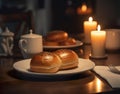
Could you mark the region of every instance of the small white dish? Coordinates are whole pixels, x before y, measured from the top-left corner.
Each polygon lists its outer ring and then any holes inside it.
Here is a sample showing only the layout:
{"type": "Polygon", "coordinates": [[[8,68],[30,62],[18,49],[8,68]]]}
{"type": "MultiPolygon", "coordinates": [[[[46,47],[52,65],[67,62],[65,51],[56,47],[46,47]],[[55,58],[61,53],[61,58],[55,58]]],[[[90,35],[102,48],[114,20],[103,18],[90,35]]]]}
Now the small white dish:
{"type": "Polygon", "coordinates": [[[30,60],[32,59],[27,59],[16,62],[15,62],[13,66],[15,70],[19,71],[17,72],[25,73],[26,75],[37,76],[41,76],[39,77],[46,76],[56,76],[69,75],[81,73],[92,69],[95,67],[94,61],[93,63],[91,60],[87,59],[83,59],[79,58],[79,64],[77,68],[66,70],[62,70],[55,73],[38,73],[29,71],[30,67],[30,60]]]}

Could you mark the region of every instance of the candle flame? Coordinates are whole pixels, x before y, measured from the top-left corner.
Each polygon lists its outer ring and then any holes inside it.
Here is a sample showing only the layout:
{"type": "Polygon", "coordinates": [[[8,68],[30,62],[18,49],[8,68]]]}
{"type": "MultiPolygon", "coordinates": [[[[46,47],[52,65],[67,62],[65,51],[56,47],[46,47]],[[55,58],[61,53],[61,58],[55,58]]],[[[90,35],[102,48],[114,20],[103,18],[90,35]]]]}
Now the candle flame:
{"type": "Polygon", "coordinates": [[[89,17],[89,22],[92,22],[93,20],[93,18],[91,17],[89,17]]]}
{"type": "Polygon", "coordinates": [[[101,27],[99,24],[97,27],[98,32],[99,30],[100,32],[101,27]]]}
{"type": "Polygon", "coordinates": [[[81,8],[81,10],[85,12],[86,10],[87,12],[87,7],[84,3],[81,8]]]}

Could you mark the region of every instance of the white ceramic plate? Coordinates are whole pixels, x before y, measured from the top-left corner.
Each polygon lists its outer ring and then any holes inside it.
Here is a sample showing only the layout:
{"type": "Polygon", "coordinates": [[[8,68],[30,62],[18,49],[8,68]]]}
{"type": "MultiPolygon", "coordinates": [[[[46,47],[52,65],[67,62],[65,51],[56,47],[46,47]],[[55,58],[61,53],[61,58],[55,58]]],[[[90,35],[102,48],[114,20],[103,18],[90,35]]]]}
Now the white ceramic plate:
{"type": "Polygon", "coordinates": [[[79,64],[77,68],[67,70],[63,70],[59,71],[56,73],[38,73],[29,71],[30,67],[30,60],[32,59],[27,59],[16,62],[15,62],[13,66],[15,70],[16,70],[23,73],[32,75],[35,76],[33,75],[46,76],[52,76],[63,75],[67,75],[80,73],[93,69],[95,65],[94,62],[91,61],[87,59],[83,59],[79,58],[79,64]]]}
{"type": "Polygon", "coordinates": [[[71,48],[81,46],[83,45],[83,42],[79,41],[80,40],[77,40],[75,45],[62,46],[43,46],[43,47],[48,49],[55,48],[71,48]]]}

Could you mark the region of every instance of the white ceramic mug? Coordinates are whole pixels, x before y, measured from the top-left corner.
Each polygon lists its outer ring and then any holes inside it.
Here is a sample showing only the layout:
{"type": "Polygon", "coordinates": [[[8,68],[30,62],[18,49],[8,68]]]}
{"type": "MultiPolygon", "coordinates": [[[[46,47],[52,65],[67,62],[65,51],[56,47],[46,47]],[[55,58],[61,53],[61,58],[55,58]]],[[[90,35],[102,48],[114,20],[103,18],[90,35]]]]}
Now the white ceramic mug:
{"type": "Polygon", "coordinates": [[[120,49],[120,29],[107,29],[105,30],[106,32],[106,49],[109,50],[116,50],[120,49]]]}
{"type": "Polygon", "coordinates": [[[21,36],[21,38],[19,42],[19,46],[23,55],[24,58],[30,58],[34,55],[43,51],[42,38],[42,36],[30,33],[31,34],[28,34],[21,36]]]}

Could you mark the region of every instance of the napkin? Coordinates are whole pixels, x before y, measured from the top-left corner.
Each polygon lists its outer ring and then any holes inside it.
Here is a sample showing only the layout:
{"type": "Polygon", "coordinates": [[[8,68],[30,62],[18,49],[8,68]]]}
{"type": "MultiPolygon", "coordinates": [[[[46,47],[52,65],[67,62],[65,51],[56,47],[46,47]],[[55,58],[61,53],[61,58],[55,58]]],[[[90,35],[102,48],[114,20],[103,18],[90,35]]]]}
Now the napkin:
{"type": "MultiPolygon", "coordinates": [[[[112,73],[107,66],[94,66],[96,67],[92,70],[94,71],[103,78],[110,84],[112,88],[120,88],[120,74],[112,73]]],[[[120,66],[116,67],[120,70],[120,66]]]]}

